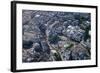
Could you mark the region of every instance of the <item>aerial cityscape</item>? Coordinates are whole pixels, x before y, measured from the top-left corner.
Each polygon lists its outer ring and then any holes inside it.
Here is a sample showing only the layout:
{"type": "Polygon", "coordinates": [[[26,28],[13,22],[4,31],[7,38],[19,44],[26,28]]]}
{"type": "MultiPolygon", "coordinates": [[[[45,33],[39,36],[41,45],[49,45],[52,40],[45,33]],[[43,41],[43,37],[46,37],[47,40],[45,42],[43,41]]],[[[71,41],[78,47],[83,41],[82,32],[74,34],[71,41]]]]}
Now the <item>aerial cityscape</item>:
{"type": "Polygon", "coordinates": [[[22,49],[22,62],[25,63],[39,62],[60,61],[64,61],[81,60],[87,60],[91,59],[91,15],[90,13],[70,12],[55,11],[51,11],[33,10],[22,10],[22,31],[23,29],[22,36],[22,42],[23,40],[22,49]]]}

